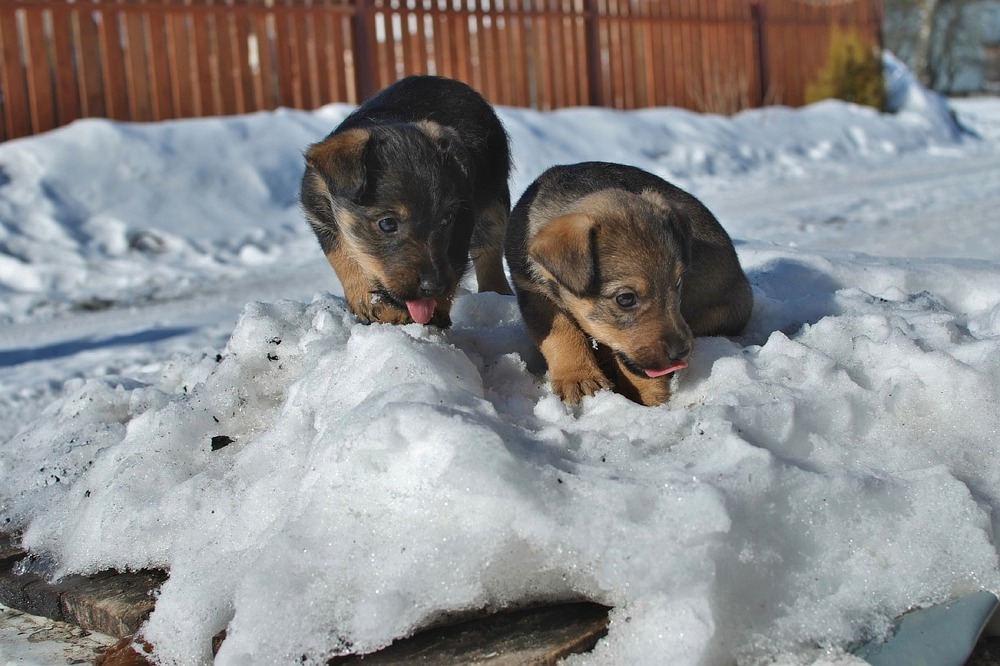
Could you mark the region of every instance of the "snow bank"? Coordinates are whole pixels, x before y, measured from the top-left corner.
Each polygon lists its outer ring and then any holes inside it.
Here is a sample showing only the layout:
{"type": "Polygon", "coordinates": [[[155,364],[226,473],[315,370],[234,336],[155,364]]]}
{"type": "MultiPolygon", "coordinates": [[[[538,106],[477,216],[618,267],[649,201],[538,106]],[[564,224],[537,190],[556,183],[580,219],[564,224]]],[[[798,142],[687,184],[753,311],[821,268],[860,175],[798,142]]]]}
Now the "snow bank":
{"type": "Polygon", "coordinates": [[[669,406],[642,408],[608,392],[588,399],[575,414],[552,396],[543,378],[526,370],[535,361],[513,297],[467,293],[456,303],[454,330],[357,324],[336,297],[248,306],[221,356],[176,357],[153,384],[110,378],[80,382],[1,451],[0,472],[7,488],[7,516],[51,575],[116,567],[165,566],[172,571],[145,632],[166,664],[206,662],[212,634],[229,628],[218,663],[320,662],[341,650],[375,650],[449,612],[582,597],[615,606],[610,634],[584,663],[715,663],[785,654],[834,654],[858,640],[886,632],[892,618],[916,604],[931,604],[979,588],[1000,589],[993,535],[1000,502],[1000,463],[995,454],[1000,388],[1000,273],[993,264],[905,262],[800,253],[744,244],[740,254],[755,287],[756,311],[743,339],[702,338],[669,406]]]}
{"type": "Polygon", "coordinates": [[[0,143],[0,322],[50,317],[63,311],[175,298],[205,282],[242,276],[278,263],[296,265],[312,255],[315,242],[303,228],[297,200],[303,148],[338,122],[349,110],[343,106],[312,113],[284,111],[227,118],[214,118],[147,124],[130,124],[97,119],[82,120],[41,136],[0,143]]]}
{"type": "MultiPolygon", "coordinates": [[[[0,323],[51,318],[66,311],[128,305],[183,297],[210,282],[236,279],[317,260],[316,244],[298,209],[297,194],[304,148],[332,130],[351,109],[343,104],[311,112],[280,110],[274,113],[133,125],[91,118],[40,136],[0,143],[0,323]]],[[[774,107],[747,111],[730,118],[666,108],[627,112],[590,108],[565,109],[550,113],[504,107],[498,111],[511,136],[515,167],[511,193],[517,197],[540,173],[553,164],[593,160],[616,161],[644,168],[699,193],[742,185],[751,177],[763,185],[818,171],[841,174],[849,163],[874,162],[933,148],[949,150],[961,139],[942,101],[920,87],[904,67],[887,54],[887,73],[900,112],[893,116],[833,100],[801,109],[774,107]]],[[[752,228],[735,227],[736,236],[761,239],[752,228]]]]}
{"type": "Polygon", "coordinates": [[[922,86],[914,73],[905,64],[889,51],[883,51],[883,68],[886,92],[886,109],[891,113],[925,119],[929,131],[935,131],[958,138],[961,131],[950,110],[946,99],[937,93],[922,86]]]}

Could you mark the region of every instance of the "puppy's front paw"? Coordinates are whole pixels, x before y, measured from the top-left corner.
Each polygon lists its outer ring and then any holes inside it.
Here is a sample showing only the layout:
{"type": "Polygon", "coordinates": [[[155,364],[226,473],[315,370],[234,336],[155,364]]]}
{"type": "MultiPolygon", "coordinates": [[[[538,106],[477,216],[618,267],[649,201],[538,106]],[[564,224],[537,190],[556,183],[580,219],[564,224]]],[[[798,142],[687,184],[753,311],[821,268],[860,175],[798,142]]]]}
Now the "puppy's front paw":
{"type": "Polygon", "coordinates": [[[656,406],[667,402],[671,395],[671,387],[670,376],[656,379],[620,379],[616,384],[617,390],[634,402],[647,406],[656,406]]]}
{"type": "Polygon", "coordinates": [[[369,324],[374,323],[383,323],[401,325],[414,323],[407,310],[398,308],[376,296],[368,300],[357,304],[352,310],[362,321],[369,324]]]}
{"type": "Polygon", "coordinates": [[[450,317],[450,313],[446,310],[438,308],[435,312],[430,321],[429,324],[436,326],[442,329],[446,329],[451,327],[452,321],[450,317]]]}
{"type": "Polygon", "coordinates": [[[587,375],[571,375],[553,376],[551,380],[553,391],[565,402],[572,404],[579,403],[584,396],[592,395],[601,390],[611,388],[611,383],[603,373],[597,372],[587,375]]]}

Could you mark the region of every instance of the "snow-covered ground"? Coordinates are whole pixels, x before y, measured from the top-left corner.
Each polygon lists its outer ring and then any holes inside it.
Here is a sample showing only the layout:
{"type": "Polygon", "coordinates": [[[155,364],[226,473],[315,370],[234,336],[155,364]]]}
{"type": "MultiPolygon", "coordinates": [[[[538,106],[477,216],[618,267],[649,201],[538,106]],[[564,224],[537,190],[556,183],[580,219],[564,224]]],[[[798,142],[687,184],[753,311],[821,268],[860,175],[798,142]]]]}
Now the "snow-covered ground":
{"type": "Polygon", "coordinates": [[[499,109],[515,152],[514,196],[549,165],[599,158],[642,166],[699,195],[730,231],[755,290],[754,317],[739,339],[701,339],[669,405],[645,409],[606,391],[569,410],[550,393],[512,297],[466,292],[455,303],[453,328],[361,326],[345,311],[337,282],[296,206],[302,151],[351,111],[347,106],[146,125],[87,120],[36,138],[0,143],[0,526],[22,533],[35,569],[53,576],[114,568],[168,567],[171,573],[144,632],[164,664],[208,662],[211,635],[228,629],[218,664],[321,662],[333,653],[376,649],[450,612],[583,597],[614,606],[609,634],[593,653],[568,660],[575,664],[852,663],[849,647],[886,633],[898,614],[980,589],[1000,591],[996,536],[1000,521],[1000,99],[952,101],[960,123],[889,60],[895,115],[830,101],[798,110],[771,107],[726,118],[664,108],[640,111],[499,109]]]}

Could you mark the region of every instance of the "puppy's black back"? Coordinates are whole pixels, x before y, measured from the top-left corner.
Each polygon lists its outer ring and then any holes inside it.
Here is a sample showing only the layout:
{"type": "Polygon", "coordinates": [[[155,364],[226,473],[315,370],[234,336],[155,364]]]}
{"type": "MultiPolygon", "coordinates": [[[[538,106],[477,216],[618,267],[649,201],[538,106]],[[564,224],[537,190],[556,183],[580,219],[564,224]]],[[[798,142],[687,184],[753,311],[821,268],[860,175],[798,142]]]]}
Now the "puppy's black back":
{"type": "Polygon", "coordinates": [[[415,75],[404,78],[381,91],[366,101],[340,124],[334,133],[360,128],[369,128],[429,120],[452,129],[473,158],[475,199],[481,201],[500,199],[509,210],[510,196],[507,184],[510,170],[510,156],[506,132],[491,105],[475,90],[462,82],[438,76],[415,75]]]}

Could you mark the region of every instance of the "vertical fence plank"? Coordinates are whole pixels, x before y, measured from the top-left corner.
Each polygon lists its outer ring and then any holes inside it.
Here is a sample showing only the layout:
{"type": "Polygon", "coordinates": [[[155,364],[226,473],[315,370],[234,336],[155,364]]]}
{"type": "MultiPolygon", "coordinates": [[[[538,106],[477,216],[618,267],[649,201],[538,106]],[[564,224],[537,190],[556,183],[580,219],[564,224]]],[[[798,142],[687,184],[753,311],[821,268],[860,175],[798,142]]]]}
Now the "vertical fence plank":
{"type": "Polygon", "coordinates": [[[394,45],[391,39],[391,18],[385,9],[386,3],[379,0],[374,0],[372,8],[373,32],[371,40],[371,47],[372,59],[371,64],[373,76],[369,83],[372,94],[394,79],[394,45]]]}
{"type": "Polygon", "coordinates": [[[575,82],[572,89],[573,94],[572,105],[577,106],[589,105],[590,92],[588,86],[588,72],[589,64],[588,60],[587,37],[585,19],[585,8],[583,0],[569,0],[569,7],[571,14],[570,26],[572,53],[570,57],[574,68],[575,82]]]}
{"type": "Polygon", "coordinates": [[[394,12],[394,19],[395,41],[398,47],[395,51],[395,76],[399,77],[406,73],[420,73],[418,50],[415,43],[415,37],[412,33],[410,20],[413,14],[409,5],[410,0],[400,0],[398,11],[394,12]]]}
{"type": "Polygon", "coordinates": [[[510,10],[505,20],[507,25],[507,53],[511,55],[509,67],[512,81],[512,95],[509,99],[509,103],[516,106],[532,106],[532,100],[530,84],[530,73],[528,65],[524,60],[525,48],[524,35],[530,23],[523,13],[523,0],[504,0],[506,8],[510,10]],[[515,62],[515,53],[518,57],[515,62]]]}
{"type": "Polygon", "coordinates": [[[664,90],[658,99],[658,105],[677,105],[678,91],[681,87],[680,70],[683,63],[680,41],[677,37],[677,21],[674,9],[668,6],[659,5],[659,13],[662,22],[660,28],[661,38],[663,45],[663,53],[661,60],[664,64],[662,78],[664,90]]]}
{"type": "Polygon", "coordinates": [[[244,112],[245,107],[242,103],[242,96],[241,92],[242,82],[234,56],[238,54],[238,50],[234,42],[233,13],[225,10],[219,10],[212,14],[214,27],[215,45],[215,55],[218,73],[218,94],[219,106],[217,113],[230,115],[244,112]]]}
{"type": "Polygon", "coordinates": [[[652,17],[651,4],[647,2],[643,8],[642,21],[640,28],[641,42],[641,73],[643,74],[642,85],[639,104],[643,106],[654,106],[656,95],[656,75],[661,68],[656,58],[656,52],[654,44],[654,25],[652,17]]]}
{"type": "Polygon", "coordinates": [[[273,14],[277,65],[276,71],[280,94],[279,101],[280,106],[296,107],[296,100],[300,93],[300,85],[298,65],[295,55],[295,47],[289,15],[280,9],[273,14]]]}
{"type": "Polygon", "coordinates": [[[502,100],[511,105],[517,94],[517,89],[515,79],[514,60],[509,49],[511,34],[513,27],[513,16],[505,11],[506,7],[502,0],[494,0],[495,16],[494,20],[495,50],[495,58],[498,69],[497,73],[498,81],[498,96],[493,100],[502,100]]]}
{"type": "Polygon", "coordinates": [[[167,15],[165,23],[167,44],[167,57],[170,74],[172,107],[176,117],[192,117],[198,114],[197,93],[193,85],[191,54],[193,50],[189,35],[189,30],[192,19],[188,13],[181,11],[167,15]]]}
{"type": "Polygon", "coordinates": [[[589,105],[588,72],[588,52],[586,40],[585,9],[584,0],[566,0],[567,9],[570,14],[568,22],[568,32],[572,37],[570,41],[571,53],[567,59],[572,63],[574,81],[571,89],[572,95],[570,103],[575,106],[589,105]]]}
{"type": "Polygon", "coordinates": [[[102,76],[105,82],[104,88],[106,114],[108,118],[119,120],[129,120],[128,99],[128,87],[130,83],[125,69],[119,20],[120,14],[113,9],[105,9],[99,5],[102,9],[97,10],[99,39],[101,50],[102,76]]]}
{"type": "Polygon", "coordinates": [[[553,88],[555,95],[554,106],[559,107],[569,106],[571,97],[569,86],[573,79],[567,75],[573,66],[573,59],[569,49],[566,45],[566,4],[560,0],[553,0],[551,9],[554,15],[550,27],[552,31],[550,41],[553,45],[552,54],[552,76],[553,88]]]}
{"type": "Polygon", "coordinates": [[[212,38],[215,27],[211,15],[203,12],[192,12],[189,34],[192,38],[194,65],[193,82],[196,93],[195,100],[199,116],[209,116],[218,112],[219,63],[214,56],[212,38]]]}
{"type": "Polygon", "coordinates": [[[177,117],[173,114],[172,97],[172,84],[169,66],[167,59],[168,53],[166,30],[166,16],[159,14],[147,13],[143,16],[144,22],[145,42],[147,46],[147,66],[151,81],[150,91],[152,120],[161,121],[177,117]]]}
{"type": "Polygon", "coordinates": [[[107,113],[105,104],[104,79],[102,74],[98,25],[95,13],[84,8],[73,12],[74,18],[73,24],[75,39],[75,60],[79,69],[77,74],[81,89],[80,97],[82,117],[104,117],[107,113]]]}
{"type": "Polygon", "coordinates": [[[31,7],[25,11],[23,24],[26,44],[25,52],[31,65],[27,72],[27,89],[32,125],[36,132],[49,130],[57,126],[52,76],[52,64],[48,56],[45,24],[47,11],[39,7],[31,7]]]}
{"type": "Polygon", "coordinates": [[[602,106],[607,107],[614,107],[615,83],[612,74],[613,63],[608,55],[613,48],[608,17],[610,13],[610,0],[598,0],[597,27],[597,33],[599,37],[600,63],[600,79],[602,106]]]}
{"type": "Polygon", "coordinates": [[[24,65],[22,61],[22,48],[18,26],[18,16],[23,10],[8,6],[0,8],[0,84],[3,88],[2,102],[3,108],[3,138],[8,139],[30,135],[32,131],[24,65]]]}
{"type": "Polygon", "coordinates": [[[300,63],[302,87],[301,99],[296,103],[296,108],[316,108],[322,105],[322,95],[320,89],[320,80],[319,64],[316,55],[316,43],[313,22],[310,15],[304,12],[295,11],[294,16],[294,24],[297,46],[297,56],[300,63]]]}
{"type": "Polygon", "coordinates": [[[51,11],[52,23],[51,27],[53,67],[55,77],[54,86],[57,123],[61,126],[81,117],[80,88],[74,63],[75,33],[72,24],[72,14],[66,5],[55,5],[51,11]]]}
{"type": "Polygon", "coordinates": [[[143,17],[140,13],[133,11],[124,11],[121,17],[121,24],[123,28],[123,39],[125,76],[128,82],[128,119],[136,121],[149,121],[155,119],[152,108],[150,79],[146,59],[146,39],[143,17]]]}
{"type": "Polygon", "coordinates": [[[546,110],[555,108],[551,61],[550,44],[548,40],[549,24],[549,19],[544,4],[536,14],[536,28],[533,32],[535,52],[537,60],[535,69],[537,93],[540,108],[546,110]]]}
{"type": "Polygon", "coordinates": [[[468,15],[466,14],[463,0],[456,0],[454,7],[452,26],[454,42],[453,61],[454,77],[462,81],[471,81],[470,58],[471,53],[468,15]]]}
{"type": "Polygon", "coordinates": [[[649,3],[648,8],[651,24],[650,30],[652,69],[651,79],[652,93],[650,99],[650,106],[665,106],[665,99],[670,87],[669,76],[673,64],[669,55],[669,49],[665,37],[667,30],[663,14],[664,8],[662,3],[649,3]]]}
{"type": "Polygon", "coordinates": [[[345,26],[343,12],[338,9],[332,8],[317,18],[316,35],[316,53],[317,65],[321,82],[321,106],[335,102],[348,102],[347,79],[353,76],[353,56],[345,46],[344,35],[345,26]]]}
{"type": "Polygon", "coordinates": [[[428,44],[432,43],[432,36],[427,33],[430,25],[427,20],[427,14],[422,7],[421,0],[410,0],[410,9],[407,19],[408,23],[407,30],[411,52],[411,60],[407,68],[407,73],[428,73],[428,44]]]}
{"type": "Polygon", "coordinates": [[[478,52],[477,57],[482,73],[481,78],[483,85],[481,92],[490,100],[501,99],[500,88],[499,62],[502,58],[497,48],[495,27],[496,19],[490,0],[476,0],[475,4],[477,17],[476,25],[478,33],[478,52]]]}
{"type": "Polygon", "coordinates": [[[420,69],[418,71],[422,73],[430,73],[431,50],[433,43],[433,24],[427,11],[427,0],[417,0],[416,22],[417,34],[418,38],[417,49],[420,69]]]}
{"type": "Polygon", "coordinates": [[[277,64],[273,16],[269,10],[259,9],[253,13],[253,26],[257,59],[254,69],[254,90],[255,102],[258,108],[273,108],[280,103],[277,82],[277,64]]]}
{"type": "MultiPolygon", "coordinates": [[[[449,49],[450,45],[448,37],[448,28],[445,17],[439,8],[435,7],[431,13],[432,33],[433,37],[432,41],[433,61],[430,72],[438,75],[449,76],[451,71],[447,66],[449,49]]],[[[441,1],[439,0],[429,0],[433,3],[441,1]]]]}
{"type": "Polygon", "coordinates": [[[255,78],[259,73],[259,46],[252,31],[252,13],[244,11],[233,14],[230,18],[230,24],[229,28],[232,41],[234,77],[238,79],[237,88],[237,113],[245,113],[259,109],[264,107],[255,103],[255,78]],[[254,51],[251,55],[251,40],[253,39],[254,51]]]}
{"type": "Polygon", "coordinates": [[[327,65],[330,61],[328,54],[332,52],[333,32],[329,14],[325,12],[315,18],[310,27],[312,31],[310,49],[311,65],[314,69],[314,84],[316,88],[314,95],[314,109],[328,103],[335,98],[333,90],[335,85],[334,80],[331,76],[331,68],[327,65]]]}
{"type": "Polygon", "coordinates": [[[366,99],[375,91],[375,41],[376,37],[371,4],[372,0],[354,0],[355,14],[354,28],[352,34],[354,41],[354,61],[356,76],[357,96],[359,101],[366,99]]]}
{"type": "Polygon", "coordinates": [[[621,96],[617,108],[621,109],[636,108],[636,80],[634,76],[636,69],[633,60],[638,41],[632,33],[633,25],[630,14],[630,0],[615,0],[616,14],[616,28],[620,45],[620,55],[618,75],[621,86],[621,96]]]}

